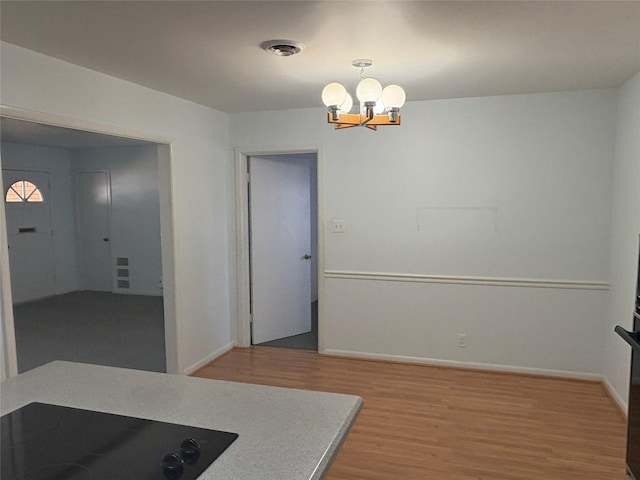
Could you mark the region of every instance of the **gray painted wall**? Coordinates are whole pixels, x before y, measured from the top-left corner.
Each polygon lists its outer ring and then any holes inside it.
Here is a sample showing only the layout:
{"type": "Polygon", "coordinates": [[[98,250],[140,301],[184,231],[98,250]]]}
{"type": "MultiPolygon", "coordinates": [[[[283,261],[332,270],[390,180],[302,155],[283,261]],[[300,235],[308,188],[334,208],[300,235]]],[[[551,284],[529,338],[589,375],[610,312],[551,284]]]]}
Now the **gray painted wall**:
{"type": "Polygon", "coordinates": [[[54,232],[54,249],[57,290],[58,294],[78,290],[77,253],[74,200],[71,159],[71,152],[67,149],[8,143],[4,142],[1,146],[2,156],[2,168],[7,168],[19,170],[31,170],[48,171],[50,175],[51,195],[52,224],[54,232]]]}
{"type": "Polygon", "coordinates": [[[129,257],[129,274],[130,288],[119,290],[119,293],[129,293],[153,295],[162,295],[162,291],[157,284],[162,276],[161,251],[157,147],[153,145],[137,147],[119,147],[74,149],[72,153],[73,171],[109,171],[111,186],[111,243],[112,265],[117,257],[129,257]]]}
{"type": "Polygon", "coordinates": [[[48,171],[50,175],[52,202],[52,220],[54,231],[54,251],[58,294],[79,289],[77,261],[77,241],[74,178],[75,171],[108,171],[111,179],[111,229],[112,257],[124,256],[130,258],[130,288],[120,293],[163,295],[158,283],[162,276],[157,151],[157,146],[68,149],[16,144],[4,142],[2,146],[2,167],[11,169],[48,171]]]}

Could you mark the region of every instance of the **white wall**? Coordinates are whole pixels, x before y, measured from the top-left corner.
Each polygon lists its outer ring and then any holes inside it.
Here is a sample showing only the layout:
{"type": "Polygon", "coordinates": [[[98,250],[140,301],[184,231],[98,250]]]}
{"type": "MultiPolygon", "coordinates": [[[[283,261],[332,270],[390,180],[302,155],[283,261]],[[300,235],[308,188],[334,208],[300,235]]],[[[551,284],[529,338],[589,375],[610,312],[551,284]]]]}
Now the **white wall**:
{"type": "Polygon", "coordinates": [[[585,376],[602,374],[606,315],[613,155],[617,97],[614,89],[409,103],[403,110],[403,125],[372,132],[362,128],[335,132],[326,122],[324,108],[229,115],[4,43],[2,45],[0,102],[5,105],[174,138],[171,164],[175,243],[175,273],[179,371],[191,369],[226,347],[231,339],[229,298],[234,299],[235,272],[233,238],[231,145],[257,151],[287,149],[311,145],[322,145],[326,226],[333,217],[347,220],[345,234],[325,233],[325,298],[320,300],[327,352],[450,362],[585,376]],[[468,333],[468,348],[455,348],[455,333],[468,333]],[[200,235],[191,234],[197,225],[200,235]]]}
{"type": "Polygon", "coordinates": [[[617,96],[617,129],[615,143],[614,185],[613,192],[610,267],[610,295],[604,334],[605,339],[604,368],[605,380],[621,405],[627,407],[631,348],[613,332],[615,326],[620,325],[628,330],[633,328],[633,318],[640,225],[640,75],[638,74],[619,89],[617,96]]]}
{"type": "Polygon", "coordinates": [[[195,368],[212,355],[228,347],[230,343],[229,290],[229,222],[228,186],[233,184],[231,156],[228,145],[229,133],[228,116],[224,113],[2,42],[0,63],[0,103],[5,106],[62,116],[66,118],[145,133],[152,138],[171,137],[171,181],[175,247],[175,269],[177,350],[176,369],[181,372],[195,368]],[[198,236],[192,233],[197,226],[198,236]]]}
{"type": "Polygon", "coordinates": [[[26,145],[3,142],[1,146],[2,152],[2,168],[8,169],[45,171],[49,172],[49,177],[51,189],[51,202],[52,224],[54,232],[54,255],[56,279],[56,293],[60,294],[76,290],[78,286],[76,242],[75,228],[75,208],[71,170],[71,153],[68,149],[30,145],[26,145]]]}
{"type": "Polygon", "coordinates": [[[402,127],[381,127],[376,133],[362,128],[334,131],[326,122],[323,108],[231,115],[232,145],[250,149],[322,144],[324,160],[326,299],[320,299],[326,352],[497,366],[590,377],[602,375],[602,334],[607,294],[609,229],[616,102],[613,88],[575,92],[418,102],[410,102],[403,110],[402,127]],[[333,217],[346,220],[345,234],[331,234],[330,221],[333,217]],[[456,333],[467,333],[468,348],[456,348],[456,333]]]}
{"type": "Polygon", "coordinates": [[[129,257],[129,289],[118,290],[119,293],[125,293],[151,295],[162,295],[162,290],[158,286],[158,282],[162,275],[157,147],[153,145],[145,146],[76,149],[72,152],[74,172],[87,171],[108,171],[110,175],[111,189],[111,230],[110,234],[112,263],[113,266],[117,257],[129,257]]]}

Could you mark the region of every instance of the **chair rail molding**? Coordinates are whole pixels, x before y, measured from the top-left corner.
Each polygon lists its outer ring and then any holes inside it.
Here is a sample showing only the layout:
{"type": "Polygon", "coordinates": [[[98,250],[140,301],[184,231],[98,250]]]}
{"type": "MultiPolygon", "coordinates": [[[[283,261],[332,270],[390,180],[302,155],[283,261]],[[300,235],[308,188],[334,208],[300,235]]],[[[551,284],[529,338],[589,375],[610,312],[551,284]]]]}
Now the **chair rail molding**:
{"type": "Polygon", "coordinates": [[[457,276],[441,275],[430,275],[406,273],[372,272],[357,271],[325,270],[324,274],[325,278],[396,282],[430,283],[449,284],[516,287],[586,290],[609,290],[609,283],[601,281],[592,281],[561,279],[549,279],[506,277],[457,276]]]}

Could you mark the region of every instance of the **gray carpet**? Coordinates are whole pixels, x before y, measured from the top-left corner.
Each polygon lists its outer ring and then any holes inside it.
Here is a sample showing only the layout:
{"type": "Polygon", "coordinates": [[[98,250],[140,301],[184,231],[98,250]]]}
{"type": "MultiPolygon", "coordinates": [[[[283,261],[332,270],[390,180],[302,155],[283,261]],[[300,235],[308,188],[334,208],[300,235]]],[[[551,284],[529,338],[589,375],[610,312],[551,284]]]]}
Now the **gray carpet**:
{"type": "Polygon", "coordinates": [[[318,302],[316,301],[311,304],[312,310],[312,328],[310,332],[293,336],[283,338],[259,344],[261,346],[296,349],[311,350],[318,351],[318,302]]]}
{"type": "Polygon", "coordinates": [[[14,306],[15,329],[19,372],[23,372],[54,360],[63,360],[160,372],[166,372],[163,303],[161,296],[118,295],[105,292],[82,291],[61,295],[14,306]]]}

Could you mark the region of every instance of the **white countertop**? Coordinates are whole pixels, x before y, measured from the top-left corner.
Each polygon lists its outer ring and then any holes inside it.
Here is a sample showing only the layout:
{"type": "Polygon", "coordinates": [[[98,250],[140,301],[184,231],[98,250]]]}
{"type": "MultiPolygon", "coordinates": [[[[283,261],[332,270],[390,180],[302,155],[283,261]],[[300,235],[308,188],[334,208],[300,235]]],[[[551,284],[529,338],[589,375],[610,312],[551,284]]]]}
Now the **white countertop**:
{"type": "Polygon", "coordinates": [[[362,399],[356,396],[272,387],[67,362],[56,361],[6,380],[0,386],[0,413],[4,415],[31,402],[40,402],[239,433],[239,437],[201,476],[199,480],[229,479],[276,480],[313,480],[322,479],[362,407],[362,399]]]}

